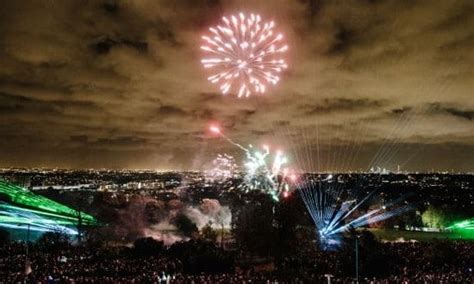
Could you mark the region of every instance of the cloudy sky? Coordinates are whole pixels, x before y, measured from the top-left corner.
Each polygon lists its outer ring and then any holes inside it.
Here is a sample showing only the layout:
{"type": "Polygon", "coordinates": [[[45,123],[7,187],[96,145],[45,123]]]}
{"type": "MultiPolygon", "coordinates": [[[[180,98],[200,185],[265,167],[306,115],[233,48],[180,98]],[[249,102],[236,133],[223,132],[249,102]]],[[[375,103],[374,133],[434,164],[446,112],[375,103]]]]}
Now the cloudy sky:
{"type": "Polygon", "coordinates": [[[474,2],[470,0],[446,1],[380,1],[254,0],[250,1],[220,0],[32,1],[5,0],[0,2],[0,166],[89,167],[172,169],[202,169],[219,153],[229,152],[240,159],[241,153],[224,141],[209,134],[206,129],[210,123],[218,123],[229,137],[245,145],[265,143],[286,150],[295,168],[315,170],[364,170],[376,166],[392,169],[420,170],[443,169],[459,171],[474,171],[474,2]],[[242,11],[260,13],[264,19],[273,19],[285,35],[290,47],[288,54],[289,66],[278,85],[262,96],[245,99],[220,95],[216,86],[209,83],[200,62],[200,37],[209,26],[217,24],[222,16],[242,11]]]}

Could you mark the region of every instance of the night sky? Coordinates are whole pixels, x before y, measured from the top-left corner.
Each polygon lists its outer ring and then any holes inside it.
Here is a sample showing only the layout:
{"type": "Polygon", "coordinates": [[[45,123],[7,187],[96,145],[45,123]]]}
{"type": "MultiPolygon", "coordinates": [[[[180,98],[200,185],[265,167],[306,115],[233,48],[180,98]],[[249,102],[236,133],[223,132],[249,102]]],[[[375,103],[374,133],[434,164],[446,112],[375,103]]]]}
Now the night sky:
{"type": "Polygon", "coordinates": [[[366,170],[372,166],[422,171],[434,170],[474,171],[474,1],[412,1],[404,0],[382,1],[312,1],[308,0],[228,1],[209,0],[63,1],[30,1],[2,0],[0,7],[0,166],[29,167],[191,169],[204,169],[218,153],[231,153],[240,161],[241,153],[223,140],[210,135],[207,130],[210,123],[218,123],[229,137],[245,145],[265,143],[285,150],[295,168],[306,170],[366,170]],[[264,19],[273,19],[289,44],[288,61],[290,66],[282,75],[281,82],[263,95],[239,99],[233,95],[222,96],[216,86],[209,83],[201,64],[201,36],[209,26],[217,24],[222,16],[241,11],[260,13],[264,19]]]}

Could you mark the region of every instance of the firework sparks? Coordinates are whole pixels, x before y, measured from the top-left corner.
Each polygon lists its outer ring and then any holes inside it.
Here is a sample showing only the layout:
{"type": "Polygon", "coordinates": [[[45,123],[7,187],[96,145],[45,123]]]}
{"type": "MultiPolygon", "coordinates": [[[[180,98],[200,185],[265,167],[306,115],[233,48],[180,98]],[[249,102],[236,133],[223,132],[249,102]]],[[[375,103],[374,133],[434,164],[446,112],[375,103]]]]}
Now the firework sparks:
{"type": "Polygon", "coordinates": [[[238,167],[233,156],[226,154],[218,154],[216,158],[212,161],[212,169],[207,172],[207,178],[212,181],[217,182],[224,182],[235,177],[238,170],[238,167]]]}
{"type": "Polygon", "coordinates": [[[246,158],[243,164],[243,168],[245,171],[244,186],[247,191],[254,190],[259,190],[269,194],[275,201],[279,201],[281,196],[288,197],[291,189],[290,184],[295,183],[298,179],[295,173],[290,173],[290,170],[286,166],[288,159],[281,150],[278,150],[273,153],[268,145],[263,145],[262,150],[255,150],[251,145],[247,148],[235,142],[225,135],[217,125],[210,125],[209,130],[223,138],[231,144],[239,148],[245,152],[246,158]]]}
{"type": "Polygon", "coordinates": [[[289,170],[285,166],[287,159],[282,151],[276,151],[273,155],[271,152],[269,146],[263,146],[263,151],[254,151],[251,146],[246,153],[246,160],[244,164],[246,171],[245,180],[248,190],[260,190],[269,194],[275,201],[279,201],[280,196],[287,197],[289,193],[290,189],[288,181],[288,174],[289,170]]]}
{"type": "Polygon", "coordinates": [[[237,93],[238,97],[247,97],[253,93],[265,93],[268,84],[276,85],[280,79],[279,73],[287,68],[287,64],[283,58],[283,54],[288,50],[288,45],[285,44],[283,34],[274,31],[275,22],[263,22],[260,15],[252,14],[248,16],[242,13],[228,17],[223,17],[220,25],[209,28],[210,34],[202,37],[204,44],[200,47],[206,54],[201,62],[205,69],[210,69],[215,73],[207,78],[212,84],[219,84],[222,95],[231,92],[237,93]]]}
{"type": "Polygon", "coordinates": [[[209,128],[209,130],[213,133],[218,135],[226,140],[231,144],[241,149],[242,150],[247,152],[248,151],[246,148],[239,144],[235,142],[225,135],[224,134],[218,126],[212,125],[209,128]]]}

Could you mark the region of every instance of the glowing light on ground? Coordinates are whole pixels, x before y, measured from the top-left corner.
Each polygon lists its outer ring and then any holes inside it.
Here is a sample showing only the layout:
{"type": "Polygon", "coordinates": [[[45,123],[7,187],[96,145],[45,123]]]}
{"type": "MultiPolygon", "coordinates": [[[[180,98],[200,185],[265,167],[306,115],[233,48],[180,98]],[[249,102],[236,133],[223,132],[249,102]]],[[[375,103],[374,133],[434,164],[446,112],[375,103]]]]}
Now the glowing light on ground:
{"type": "Polygon", "coordinates": [[[447,228],[449,230],[455,233],[459,236],[464,239],[470,240],[474,240],[474,218],[470,218],[472,219],[468,219],[455,223],[447,228]]]}

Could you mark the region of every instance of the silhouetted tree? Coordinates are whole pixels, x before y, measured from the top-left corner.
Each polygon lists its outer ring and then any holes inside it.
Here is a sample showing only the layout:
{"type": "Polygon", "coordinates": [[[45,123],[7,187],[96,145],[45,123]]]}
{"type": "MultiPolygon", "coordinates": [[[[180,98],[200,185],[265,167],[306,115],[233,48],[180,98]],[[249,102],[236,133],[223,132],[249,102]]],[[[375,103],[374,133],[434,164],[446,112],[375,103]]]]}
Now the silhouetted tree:
{"type": "Polygon", "coordinates": [[[341,259],[342,265],[341,269],[348,275],[355,275],[355,251],[356,237],[357,239],[359,258],[359,268],[360,276],[369,277],[378,277],[388,274],[390,262],[396,260],[392,258],[383,250],[382,245],[371,232],[366,230],[358,231],[351,229],[343,240],[343,245],[341,251],[341,259]]]}
{"type": "Polygon", "coordinates": [[[274,255],[284,257],[293,252],[295,252],[301,248],[297,243],[296,232],[296,227],[298,219],[301,217],[301,212],[297,206],[293,199],[289,199],[282,200],[280,203],[276,204],[274,217],[275,233],[274,241],[278,249],[274,251],[274,255]]]}
{"type": "Polygon", "coordinates": [[[135,240],[134,242],[134,246],[133,250],[136,255],[141,256],[150,256],[159,254],[163,252],[164,248],[164,244],[162,241],[158,241],[150,237],[146,238],[140,238],[135,240]]]}
{"type": "Polygon", "coordinates": [[[182,214],[178,214],[174,219],[172,222],[178,229],[178,230],[182,232],[184,236],[189,237],[193,237],[197,232],[198,234],[198,229],[195,223],[192,222],[186,215],[182,214]]]}
{"type": "Polygon", "coordinates": [[[10,234],[7,230],[1,229],[0,230],[0,247],[2,247],[9,244],[10,242],[10,234]]]}
{"type": "Polygon", "coordinates": [[[201,229],[201,234],[202,238],[208,241],[213,242],[215,243],[217,239],[218,235],[216,231],[212,228],[211,224],[207,224],[206,226],[201,229]]]}
{"type": "Polygon", "coordinates": [[[241,209],[233,219],[233,233],[239,247],[250,255],[269,256],[274,245],[274,240],[276,231],[273,225],[273,215],[272,211],[273,203],[258,203],[254,204],[248,204],[241,209]]]}
{"type": "Polygon", "coordinates": [[[48,251],[58,251],[63,250],[69,246],[70,244],[70,239],[68,235],[64,233],[60,232],[47,232],[41,236],[38,240],[37,242],[39,246],[44,248],[48,251]]]}
{"type": "Polygon", "coordinates": [[[179,259],[182,263],[184,272],[189,274],[212,273],[219,273],[232,272],[234,267],[234,259],[232,254],[221,249],[211,242],[203,240],[192,240],[187,242],[179,242],[172,245],[168,251],[168,254],[173,258],[179,259]]]}

